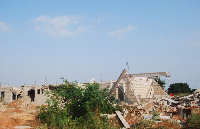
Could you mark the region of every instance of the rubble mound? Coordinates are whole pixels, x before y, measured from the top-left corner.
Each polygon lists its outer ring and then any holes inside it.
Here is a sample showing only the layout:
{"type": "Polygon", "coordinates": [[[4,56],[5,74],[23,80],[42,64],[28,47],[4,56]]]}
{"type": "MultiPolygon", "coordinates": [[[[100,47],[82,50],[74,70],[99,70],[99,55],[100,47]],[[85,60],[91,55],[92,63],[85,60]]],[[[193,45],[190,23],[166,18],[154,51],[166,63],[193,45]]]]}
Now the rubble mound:
{"type": "Polygon", "coordinates": [[[12,102],[7,104],[6,106],[9,108],[21,108],[23,105],[23,101],[21,100],[16,100],[12,102]]]}
{"type": "Polygon", "coordinates": [[[179,125],[174,123],[166,122],[163,122],[159,123],[152,125],[152,128],[159,128],[172,129],[180,129],[179,125]]]}
{"type": "Polygon", "coordinates": [[[38,126],[39,123],[37,123],[36,118],[36,111],[34,105],[29,105],[25,107],[25,106],[22,100],[16,100],[12,102],[7,104],[8,105],[2,105],[0,109],[0,129],[4,128],[9,129],[16,128],[14,127],[21,126],[29,126],[33,128],[37,126],[38,126]]]}

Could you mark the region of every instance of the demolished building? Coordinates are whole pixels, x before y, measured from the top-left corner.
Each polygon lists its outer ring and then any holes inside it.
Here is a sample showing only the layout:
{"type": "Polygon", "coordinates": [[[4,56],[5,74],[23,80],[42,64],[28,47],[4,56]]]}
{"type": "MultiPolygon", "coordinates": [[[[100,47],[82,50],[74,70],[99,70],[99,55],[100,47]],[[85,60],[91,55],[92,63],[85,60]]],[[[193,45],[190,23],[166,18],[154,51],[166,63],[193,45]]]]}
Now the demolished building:
{"type": "Polygon", "coordinates": [[[125,69],[124,69],[119,77],[117,81],[104,82],[100,82],[100,87],[107,88],[105,87],[109,88],[110,94],[114,94],[115,96],[115,98],[119,99],[124,102],[130,104],[135,104],[140,105],[148,103],[151,100],[158,99],[162,99],[162,97],[169,98],[169,96],[164,90],[158,83],[156,80],[157,79],[158,79],[162,76],[170,77],[170,74],[167,72],[148,73],[132,74],[126,74],[127,70],[125,69]]]}
{"type": "MultiPolygon", "coordinates": [[[[168,98],[169,96],[155,80],[155,79],[159,79],[161,75],[162,76],[170,77],[169,73],[165,72],[150,73],[132,74],[126,74],[127,70],[125,69],[124,69],[118,79],[118,80],[115,81],[99,82],[100,86],[101,89],[108,88],[110,92],[111,95],[114,94],[116,98],[129,104],[135,104],[140,105],[148,103],[151,100],[157,99],[161,99],[163,97],[168,98]]],[[[47,96],[45,96],[44,90],[51,90],[51,87],[56,87],[56,84],[55,86],[45,84],[47,85],[27,85],[19,87],[15,87],[1,86],[0,89],[1,95],[0,97],[6,102],[11,102],[15,100],[21,99],[26,103],[32,102],[36,104],[36,105],[40,105],[45,104],[46,100],[47,100],[47,96]]]]}

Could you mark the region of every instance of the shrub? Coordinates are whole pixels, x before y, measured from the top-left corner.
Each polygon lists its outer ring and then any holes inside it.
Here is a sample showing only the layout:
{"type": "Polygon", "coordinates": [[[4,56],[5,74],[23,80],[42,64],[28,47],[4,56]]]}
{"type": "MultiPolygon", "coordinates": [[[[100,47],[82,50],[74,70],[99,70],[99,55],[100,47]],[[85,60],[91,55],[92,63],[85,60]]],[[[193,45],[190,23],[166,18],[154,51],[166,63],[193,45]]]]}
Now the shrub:
{"type": "Polygon", "coordinates": [[[140,129],[151,128],[154,123],[155,125],[155,121],[151,120],[141,120],[137,123],[135,124],[130,128],[136,129],[140,129]]]}
{"type": "Polygon", "coordinates": [[[187,119],[186,123],[186,127],[189,128],[200,128],[200,115],[196,114],[190,114],[187,119]]]}
{"type": "Polygon", "coordinates": [[[106,128],[108,127],[108,123],[106,118],[100,116],[100,113],[111,113],[115,111],[115,107],[112,106],[112,102],[110,98],[109,99],[108,94],[106,90],[100,90],[99,88],[99,84],[95,83],[91,84],[87,84],[84,88],[78,87],[76,83],[68,83],[68,82],[64,84],[57,87],[53,90],[47,93],[50,99],[47,102],[48,106],[41,106],[38,110],[38,114],[37,118],[42,122],[40,123],[46,124],[48,128],[106,128]]]}
{"type": "Polygon", "coordinates": [[[153,120],[159,121],[160,119],[160,115],[158,111],[156,110],[154,110],[153,113],[153,120]]]}

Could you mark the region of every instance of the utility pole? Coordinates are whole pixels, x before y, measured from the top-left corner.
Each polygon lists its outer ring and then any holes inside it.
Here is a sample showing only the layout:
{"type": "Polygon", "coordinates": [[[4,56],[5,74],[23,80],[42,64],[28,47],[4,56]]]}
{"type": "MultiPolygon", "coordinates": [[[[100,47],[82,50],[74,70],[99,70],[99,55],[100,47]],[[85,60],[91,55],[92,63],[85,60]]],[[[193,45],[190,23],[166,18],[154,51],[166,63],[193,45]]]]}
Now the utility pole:
{"type": "Polygon", "coordinates": [[[35,80],[35,86],[36,84],[36,78],[35,80]]]}
{"type": "Polygon", "coordinates": [[[129,65],[127,61],[126,64],[126,65],[129,71],[129,65]]]}
{"type": "Polygon", "coordinates": [[[45,84],[47,84],[47,77],[45,77],[45,84]]]}

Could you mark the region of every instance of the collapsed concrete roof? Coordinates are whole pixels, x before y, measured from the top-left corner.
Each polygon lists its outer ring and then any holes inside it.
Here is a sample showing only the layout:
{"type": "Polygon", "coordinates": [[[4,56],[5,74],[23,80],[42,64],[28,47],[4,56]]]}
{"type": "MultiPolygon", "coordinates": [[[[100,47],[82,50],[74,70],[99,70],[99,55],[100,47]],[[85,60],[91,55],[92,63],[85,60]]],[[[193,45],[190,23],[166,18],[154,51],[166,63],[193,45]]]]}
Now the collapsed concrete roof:
{"type": "Polygon", "coordinates": [[[154,73],[146,73],[132,74],[128,74],[129,77],[143,77],[156,78],[162,76],[170,77],[170,74],[167,72],[156,72],[154,73]]]}

